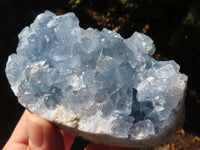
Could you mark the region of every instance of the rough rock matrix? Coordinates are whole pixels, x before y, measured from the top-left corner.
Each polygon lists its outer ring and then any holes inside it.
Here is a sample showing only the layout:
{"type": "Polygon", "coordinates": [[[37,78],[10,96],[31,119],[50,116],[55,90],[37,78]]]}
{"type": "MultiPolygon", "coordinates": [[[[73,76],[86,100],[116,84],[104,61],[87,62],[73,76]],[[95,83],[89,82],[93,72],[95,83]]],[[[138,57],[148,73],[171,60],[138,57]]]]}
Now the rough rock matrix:
{"type": "Polygon", "coordinates": [[[69,13],[58,16],[47,10],[45,13],[38,15],[34,22],[29,27],[25,27],[18,36],[19,42],[17,49],[17,54],[10,55],[6,67],[6,74],[12,89],[21,104],[32,112],[37,114],[55,123],[62,129],[73,134],[81,136],[89,140],[94,142],[127,147],[154,145],[160,143],[173,133],[181,124],[183,115],[184,92],[186,87],[187,76],[179,72],[180,66],[172,60],[168,61],[156,61],[152,56],[156,50],[152,40],[147,36],[141,33],[135,32],[129,39],[124,39],[117,33],[106,29],[100,30],[89,28],[85,30],[79,27],[79,21],[73,13],[69,13]]]}

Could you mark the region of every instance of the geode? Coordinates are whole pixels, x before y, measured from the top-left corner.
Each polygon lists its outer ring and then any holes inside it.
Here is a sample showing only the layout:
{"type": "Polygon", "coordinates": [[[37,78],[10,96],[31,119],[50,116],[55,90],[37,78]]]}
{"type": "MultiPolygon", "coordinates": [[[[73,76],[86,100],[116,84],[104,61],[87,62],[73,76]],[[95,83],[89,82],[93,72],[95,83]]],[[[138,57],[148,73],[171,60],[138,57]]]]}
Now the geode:
{"type": "Polygon", "coordinates": [[[25,27],[18,36],[19,40],[17,50],[17,54],[10,55],[6,66],[6,74],[12,89],[21,104],[32,112],[37,114],[44,118],[53,122],[60,128],[67,132],[80,136],[93,142],[125,147],[146,146],[156,145],[165,140],[175,131],[179,128],[182,123],[184,112],[184,93],[186,86],[187,76],[179,72],[180,66],[172,60],[168,61],[156,61],[152,56],[156,50],[152,40],[147,36],[141,33],[135,32],[130,38],[124,39],[118,33],[105,29],[101,31],[92,28],[84,29],[79,26],[79,21],[73,12],[58,16],[49,11],[38,15],[34,22],[29,27],[25,27]]]}

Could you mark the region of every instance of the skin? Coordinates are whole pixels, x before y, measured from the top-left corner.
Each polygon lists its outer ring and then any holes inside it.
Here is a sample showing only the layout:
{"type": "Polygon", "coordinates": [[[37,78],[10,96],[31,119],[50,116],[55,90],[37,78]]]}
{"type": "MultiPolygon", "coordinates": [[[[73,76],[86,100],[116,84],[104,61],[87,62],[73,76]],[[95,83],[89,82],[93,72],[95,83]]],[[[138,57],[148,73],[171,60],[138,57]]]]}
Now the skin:
{"type": "MultiPolygon", "coordinates": [[[[69,134],[56,128],[53,124],[35,114],[32,114],[26,110],[25,111],[22,116],[15,128],[10,138],[7,142],[3,149],[4,150],[56,150],[54,149],[61,150],[70,150],[72,143],[74,142],[75,136],[69,134]]],[[[135,149],[130,149],[114,147],[98,144],[91,143],[84,149],[87,150],[103,150],[101,149],[108,150],[133,150],[135,149]]]]}

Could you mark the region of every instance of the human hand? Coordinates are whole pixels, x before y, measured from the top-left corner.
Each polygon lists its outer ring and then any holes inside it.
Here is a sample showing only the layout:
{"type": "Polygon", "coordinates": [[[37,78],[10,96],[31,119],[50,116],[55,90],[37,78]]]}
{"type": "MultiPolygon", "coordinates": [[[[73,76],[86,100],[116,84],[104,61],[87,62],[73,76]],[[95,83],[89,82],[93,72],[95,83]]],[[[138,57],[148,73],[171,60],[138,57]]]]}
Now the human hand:
{"type": "MultiPolygon", "coordinates": [[[[75,136],[69,134],[56,128],[53,124],[46,120],[38,116],[39,115],[32,114],[26,110],[25,111],[18,123],[10,138],[4,147],[3,150],[70,150],[75,138],[75,136]]],[[[120,148],[114,147],[98,144],[91,143],[84,149],[87,150],[132,150],[130,149],[120,148]]]]}

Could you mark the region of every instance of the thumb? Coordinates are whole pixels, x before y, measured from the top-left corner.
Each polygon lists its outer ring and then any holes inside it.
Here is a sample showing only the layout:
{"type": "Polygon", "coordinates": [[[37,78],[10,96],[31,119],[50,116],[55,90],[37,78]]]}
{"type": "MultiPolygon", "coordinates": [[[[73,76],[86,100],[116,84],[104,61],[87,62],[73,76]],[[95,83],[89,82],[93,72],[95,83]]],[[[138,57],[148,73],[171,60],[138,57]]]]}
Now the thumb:
{"type": "Polygon", "coordinates": [[[56,150],[56,149],[60,150],[64,150],[64,142],[61,134],[60,131],[49,122],[46,120],[34,114],[32,114],[28,117],[27,121],[28,137],[28,150],[56,150]]]}

